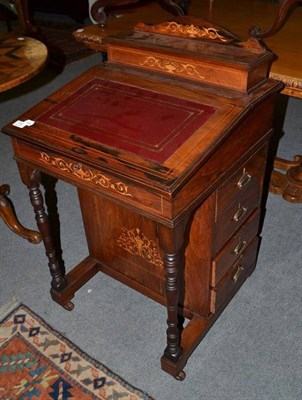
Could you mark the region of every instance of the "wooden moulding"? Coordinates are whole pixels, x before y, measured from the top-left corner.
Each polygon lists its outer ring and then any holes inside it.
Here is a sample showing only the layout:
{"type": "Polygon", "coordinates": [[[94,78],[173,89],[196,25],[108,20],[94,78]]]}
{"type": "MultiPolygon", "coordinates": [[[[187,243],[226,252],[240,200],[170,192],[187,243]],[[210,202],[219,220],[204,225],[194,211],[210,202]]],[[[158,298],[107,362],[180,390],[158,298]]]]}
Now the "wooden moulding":
{"type": "Polygon", "coordinates": [[[251,38],[245,43],[231,33],[220,27],[210,24],[204,20],[191,17],[179,17],[172,21],[156,25],[147,25],[139,22],[131,33],[109,36],[104,40],[107,44],[108,58],[110,62],[118,63],[152,71],[198,81],[211,85],[246,93],[268,78],[269,71],[274,55],[255,39],[251,38]]]}

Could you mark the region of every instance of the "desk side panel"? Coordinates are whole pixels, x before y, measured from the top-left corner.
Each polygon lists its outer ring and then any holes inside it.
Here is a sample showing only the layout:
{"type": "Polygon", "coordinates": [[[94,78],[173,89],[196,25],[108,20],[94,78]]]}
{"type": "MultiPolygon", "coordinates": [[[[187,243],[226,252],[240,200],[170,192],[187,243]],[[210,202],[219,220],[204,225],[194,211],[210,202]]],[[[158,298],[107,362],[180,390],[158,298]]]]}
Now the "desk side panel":
{"type": "MultiPolygon", "coordinates": [[[[98,195],[86,190],[80,189],[78,191],[90,256],[96,259],[101,266],[102,271],[116,278],[162,304],[165,304],[165,279],[163,257],[157,237],[157,223],[153,220],[128,210],[98,195]]],[[[190,317],[193,313],[204,317],[208,316],[210,308],[210,286],[211,270],[212,234],[216,196],[211,196],[202,207],[193,214],[185,240],[185,263],[181,267],[179,271],[180,297],[179,302],[180,307],[185,309],[184,314],[190,317]]]]}

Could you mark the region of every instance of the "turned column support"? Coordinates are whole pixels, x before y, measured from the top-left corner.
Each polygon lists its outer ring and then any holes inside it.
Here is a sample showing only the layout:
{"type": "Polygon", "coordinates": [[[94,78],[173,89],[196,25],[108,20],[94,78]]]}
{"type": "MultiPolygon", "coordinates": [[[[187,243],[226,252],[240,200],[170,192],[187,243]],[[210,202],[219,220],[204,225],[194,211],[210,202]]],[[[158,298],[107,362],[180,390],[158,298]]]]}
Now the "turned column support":
{"type": "Polygon", "coordinates": [[[41,235],[49,262],[48,264],[52,280],[51,285],[52,289],[59,291],[63,290],[67,284],[65,277],[65,270],[58,260],[50,227],[49,219],[44,207],[44,203],[43,196],[40,189],[41,175],[39,171],[29,168],[28,168],[21,164],[19,164],[20,175],[24,184],[28,187],[30,200],[34,210],[38,228],[41,235]]]}
{"type": "Polygon", "coordinates": [[[183,266],[182,264],[184,257],[184,243],[185,231],[187,220],[185,220],[174,228],[170,228],[160,224],[158,224],[158,234],[159,244],[164,254],[165,286],[167,313],[168,317],[167,322],[168,327],[166,332],[167,336],[167,346],[162,357],[174,363],[181,357],[183,350],[180,345],[180,329],[178,319],[179,285],[180,287],[179,276],[183,266]]]}

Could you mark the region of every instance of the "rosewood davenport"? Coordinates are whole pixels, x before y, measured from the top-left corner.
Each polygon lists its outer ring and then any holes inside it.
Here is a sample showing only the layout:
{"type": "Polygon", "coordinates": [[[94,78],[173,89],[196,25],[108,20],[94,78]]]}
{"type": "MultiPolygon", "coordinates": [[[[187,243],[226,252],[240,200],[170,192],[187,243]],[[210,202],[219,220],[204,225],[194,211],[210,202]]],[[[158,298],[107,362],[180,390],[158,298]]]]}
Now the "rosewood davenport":
{"type": "Polygon", "coordinates": [[[108,61],[87,71],[5,127],[4,132],[11,136],[22,180],[28,187],[38,226],[46,248],[51,276],[51,294],[53,299],[67,309],[73,309],[71,301],[76,291],[100,270],[165,306],[167,311],[167,345],[161,360],[162,369],[181,381],[185,376],[183,369],[189,357],[229,301],[254,269],[257,257],[269,142],[272,132],[272,117],[275,95],[283,85],[268,78],[273,55],[261,42],[253,38],[243,41],[224,29],[190,17],[178,17],[174,21],[155,25],[138,24],[131,32],[106,38],[108,61]],[[77,187],[90,254],[66,275],[55,250],[51,223],[45,211],[40,185],[41,173],[64,180],[77,187]],[[180,326],[184,318],[190,320],[184,327],[180,326]]]}

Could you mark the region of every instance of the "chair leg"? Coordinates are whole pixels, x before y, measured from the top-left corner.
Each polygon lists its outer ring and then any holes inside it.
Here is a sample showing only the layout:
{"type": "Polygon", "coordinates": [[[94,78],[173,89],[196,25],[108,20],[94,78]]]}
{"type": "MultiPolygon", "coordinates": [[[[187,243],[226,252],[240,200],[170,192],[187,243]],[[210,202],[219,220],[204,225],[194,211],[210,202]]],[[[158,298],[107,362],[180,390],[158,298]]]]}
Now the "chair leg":
{"type": "Polygon", "coordinates": [[[8,8],[0,3],[0,21],[1,21],[5,22],[7,29],[8,33],[9,32],[12,30],[12,26],[11,21],[13,21],[16,17],[16,15],[8,8]]]}
{"type": "Polygon", "coordinates": [[[36,244],[40,243],[41,239],[40,235],[37,231],[30,230],[21,225],[16,216],[12,205],[10,201],[7,197],[9,193],[9,185],[0,185],[0,216],[8,227],[15,233],[20,236],[27,239],[30,242],[36,244]]]}
{"type": "Polygon", "coordinates": [[[15,6],[20,26],[21,32],[23,34],[25,34],[30,35],[38,32],[38,29],[34,24],[31,18],[29,10],[28,1],[29,0],[10,0],[11,2],[15,4],[15,6]]]}

